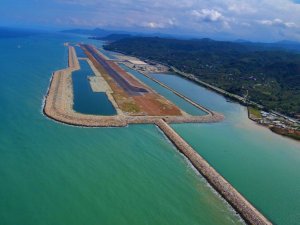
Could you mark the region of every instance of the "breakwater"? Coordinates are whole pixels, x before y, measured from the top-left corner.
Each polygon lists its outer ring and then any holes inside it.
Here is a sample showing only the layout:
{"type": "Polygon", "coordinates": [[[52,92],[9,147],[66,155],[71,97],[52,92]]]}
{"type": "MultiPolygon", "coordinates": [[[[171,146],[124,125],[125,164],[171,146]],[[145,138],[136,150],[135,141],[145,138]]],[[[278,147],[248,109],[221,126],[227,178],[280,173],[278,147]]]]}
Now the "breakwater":
{"type": "MultiPolygon", "coordinates": [[[[167,88],[185,100],[207,113],[206,115],[200,116],[193,116],[188,114],[177,116],[151,116],[147,115],[135,116],[127,115],[119,110],[117,107],[118,114],[113,116],[91,115],[78,113],[73,110],[74,99],[73,92],[72,72],[80,69],[80,65],[76,53],[74,46],[68,46],[69,51],[68,66],[67,68],[57,71],[53,73],[48,91],[45,100],[43,111],[48,117],[60,122],[76,126],[95,127],[121,127],[126,126],[129,124],[154,124],[158,119],[163,119],[169,123],[201,123],[218,122],[224,119],[223,115],[211,111],[194,102],[167,86],[161,83],[165,88],[167,88]]],[[[118,106],[113,97],[109,95],[110,99],[114,106],[118,106]]]]}
{"type": "Polygon", "coordinates": [[[211,167],[207,161],[203,158],[187,143],[183,139],[163,120],[158,120],[155,124],[160,128],[167,137],[176,147],[181,153],[185,155],[192,164],[207,180],[222,197],[237,211],[248,224],[257,225],[271,225],[272,223],[267,219],[254,207],[228,182],[212,167],[211,167]]]}
{"type": "Polygon", "coordinates": [[[176,95],[188,102],[192,105],[201,110],[207,113],[209,116],[216,117],[224,119],[224,116],[216,112],[212,111],[207,108],[203,106],[198,104],[182,94],[178,92],[172,88],[168,86],[156,79],[149,75],[145,72],[140,70],[137,71],[142,74],[148,78],[149,79],[155,82],[165,88],[169,90],[175,94],[176,95]]]}
{"type": "Polygon", "coordinates": [[[69,67],[65,69],[54,72],[51,80],[50,87],[47,94],[44,107],[44,113],[49,117],[57,121],[71,125],[91,127],[118,127],[125,126],[129,124],[156,124],[172,142],[190,161],[207,180],[236,210],[245,220],[247,223],[257,225],[272,224],[261,214],[219,174],[190,146],[166,123],[208,123],[220,121],[224,119],[223,115],[212,111],[194,102],[178,92],[147,75],[151,79],[168,89],[180,97],[207,113],[205,116],[193,116],[189,115],[179,116],[130,116],[123,114],[119,114],[115,116],[109,116],[89,115],[77,113],[73,109],[73,99],[72,80],[71,75],[73,71],[80,69],[80,67],[76,53],[73,47],[69,45],[69,67]]]}

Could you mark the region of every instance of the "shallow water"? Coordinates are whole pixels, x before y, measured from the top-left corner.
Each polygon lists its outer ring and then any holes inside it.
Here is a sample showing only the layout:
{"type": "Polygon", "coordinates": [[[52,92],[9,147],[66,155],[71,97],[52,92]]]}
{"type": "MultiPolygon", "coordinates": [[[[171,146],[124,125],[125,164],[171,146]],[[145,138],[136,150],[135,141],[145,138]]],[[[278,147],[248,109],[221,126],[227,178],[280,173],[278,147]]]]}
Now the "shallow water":
{"type": "Polygon", "coordinates": [[[1,115],[0,136],[0,224],[11,225],[41,225],[52,224],[59,225],[128,224],[132,225],[153,224],[204,224],[208,225],[221,224],[240,224],[239,220],[226,204],[207,185],[201,176],[197,175],[187,162],[153,125],[140,125],[123,128],[90,129],[67,126],[53,121],[43,116],[41,112],[42,99],[48,87],[51,73],[67,66],[67,51],[63,44],[67,41],[83,41],[79,38],[57,35],[35,36],[0,40],[0,75],[1,79],[0,88],[1,115]]]}
{"type": "Polygon", "coordinates": [[[296,141],[275,134],[266,128],[260,126],[248,119],[246,108],[238,104],[226,101],[224,97],[202,87],[190,81],[175,75],[159,74],[155,74],[155,78],[170,86],[189,97],[195,101],[213,110],[223,113],[226,117],[223,122],[214,124],[180,124],[171,126],[202,155],[220,173],[254,205],[265,215],[276,224],[284,224],[295,225],[300,223],[300,143],[296,141]]]}

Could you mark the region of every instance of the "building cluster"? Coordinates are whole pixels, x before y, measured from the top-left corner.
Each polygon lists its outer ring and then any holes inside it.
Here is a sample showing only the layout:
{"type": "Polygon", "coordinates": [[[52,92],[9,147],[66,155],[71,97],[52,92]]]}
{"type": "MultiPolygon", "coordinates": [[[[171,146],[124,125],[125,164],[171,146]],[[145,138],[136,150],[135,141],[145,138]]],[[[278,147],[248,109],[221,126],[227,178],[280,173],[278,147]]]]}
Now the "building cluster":
{"type": "Polygon", "coordinates": [[[278,114],[273,112],[269,112],[261,111],[261,117],[257,122],[263,125],[276,127],[286,129],[300,130],[300,126],[299,122],[291,118],[284,116],[278,114]]]}

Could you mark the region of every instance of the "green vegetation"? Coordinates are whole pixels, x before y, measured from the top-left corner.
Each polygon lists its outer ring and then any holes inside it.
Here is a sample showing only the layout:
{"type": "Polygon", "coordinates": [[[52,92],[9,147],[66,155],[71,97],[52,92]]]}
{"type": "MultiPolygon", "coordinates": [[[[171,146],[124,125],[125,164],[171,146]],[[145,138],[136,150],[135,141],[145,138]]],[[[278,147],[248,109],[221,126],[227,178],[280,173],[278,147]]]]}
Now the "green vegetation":
{"type": "Polygon", "coordinates": [[[300,116],[300,55],[294,52],[290,52],[277,48],[273,48],[268,45],[249,43],[219,42],[208,39],[196,40],[184,40],[153,38],[140,38],[129,38],[116,41],[105,46],[106,49],[116,51],[159,62],[175,67],[184,72],[193,74],[202,80],[208,83],[221,88],[231,93],[239,95],[263,105],[268,109],[272,109],[291,116],[300,116]]]}
{"type": "Polygon", "coordinates": [[[262,117],[260,110],[256,108],[250,107],[248,107],[248,111],[251,118],[257,119],[261,119],[262,117]]]}

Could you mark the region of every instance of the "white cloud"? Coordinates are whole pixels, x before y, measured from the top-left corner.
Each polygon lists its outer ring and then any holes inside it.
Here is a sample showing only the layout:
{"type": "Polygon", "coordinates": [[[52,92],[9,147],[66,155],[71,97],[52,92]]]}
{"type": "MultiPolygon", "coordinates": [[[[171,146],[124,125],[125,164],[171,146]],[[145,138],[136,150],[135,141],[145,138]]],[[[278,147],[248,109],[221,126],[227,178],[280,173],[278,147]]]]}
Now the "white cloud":
{"type": "Polygon", "coordinates": [[[176,23],[175,19],[166,19],[168,20],[164,20],[159,22],[155,21],[145,22],[141,24],[143,28],[144,27],[154,29],[159,29],[171,27],[176,25],[176,23]]]}
{"type": "Polygon", "coordinates": [[[263,25],[272,26],[287,28],[291,28],[296,27],[298,26],[294,23],[292,22],[285,22],[282,20],[277,18],[273,20],[260,20],[257,22],[263,25]]]}
{"type": "Polygon", "coordinates": [[[198,20],[206,22],[219,22],[224,20],[224,18],[222,14],[218,11],[213,9],[203,9],[199,10],[192,10],[191,15],[195,17],[198,20]]]}
{"type": "MultiPolygon", "coordinates": [[[[259,40],[270,40],[281,39],[284,35],[285,39],[298,37],[300,22],[300,5],[293,2],[298,0],[150,0],[49,0],[46,5],[44,0],[26,0],[26,2],[33,2],[38,3],[34,12],[34,16],[33,21],[40,20],[42,24],[47,20],[49,24],[56,24],[60,26],[94,27],[99,26],[112,29],[147,30],[157,30],[182,34],[186,33],[204,36],[219,34],[219,38],[224,35],[246,39],[259,40]]],[[[14,18],[17,18],[17,14],[8,15],[7,10],[0,8],[1,19],[7,21],[14,18]]],[[[32,13],[28,11],[23,17],[29,18],[32,13]]]]}

